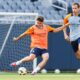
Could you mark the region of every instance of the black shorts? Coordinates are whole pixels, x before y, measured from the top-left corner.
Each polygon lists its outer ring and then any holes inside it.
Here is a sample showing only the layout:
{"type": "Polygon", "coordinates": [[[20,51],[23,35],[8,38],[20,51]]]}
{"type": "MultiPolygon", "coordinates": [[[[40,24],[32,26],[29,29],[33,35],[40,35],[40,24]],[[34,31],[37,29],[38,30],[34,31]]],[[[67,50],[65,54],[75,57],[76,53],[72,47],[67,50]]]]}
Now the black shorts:
{"type": "Polygon", "coordinates": [[[39,56],[40,56],[45,53],[48,53],[48,50],[46,49],[34,48],[32,50],[31,48],[30,54],[35,54],[37,58],[39,56]]]}
{"type": "Polygon", "coordinates": [[[71,42],[72,47],[75,53],[76,52],[78,51],[78,44],[80,44],[80,38],[79,38],[76,40],[71,42]]]}

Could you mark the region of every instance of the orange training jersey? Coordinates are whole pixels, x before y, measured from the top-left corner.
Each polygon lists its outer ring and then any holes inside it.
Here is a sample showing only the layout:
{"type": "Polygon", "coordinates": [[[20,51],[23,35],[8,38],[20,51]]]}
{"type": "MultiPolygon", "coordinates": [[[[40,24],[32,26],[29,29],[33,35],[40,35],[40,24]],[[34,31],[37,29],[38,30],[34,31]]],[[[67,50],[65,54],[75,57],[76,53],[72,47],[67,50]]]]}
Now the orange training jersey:
{"type": "Polygon", "coordinates": [[[26,33],[31,35],[31,46],[29,47],[33,48],[37,47],[38,48],[42,48],[47,49],[48,43],[48,32],[50,32],[54,30],[55,29],[47,25],[42,25],[44,26],[43,29],[40,29],[35,26],[37,25],[33,25],[33,26],[29,28],[26,32],[26,33]]]}
{"type": "Polygon", "coordinates": [[[70,18],[72,14],[71,13],[67,15],[64,19],[64,24],[68,23],[68,19],[70,18]]]}

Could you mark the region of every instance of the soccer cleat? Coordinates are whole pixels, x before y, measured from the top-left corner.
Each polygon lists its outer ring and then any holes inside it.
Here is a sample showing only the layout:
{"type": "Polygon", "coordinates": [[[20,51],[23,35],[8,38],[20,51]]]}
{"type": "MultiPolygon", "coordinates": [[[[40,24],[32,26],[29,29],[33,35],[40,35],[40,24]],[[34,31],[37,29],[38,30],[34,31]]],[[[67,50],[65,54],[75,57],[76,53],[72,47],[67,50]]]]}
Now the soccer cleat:
{"type": "Polygon", "coordinates": [[[10,64],[11,66],[16,67],[16,65],[17,67],[16,62],[14,62],[10,64]]]}
{"type": "Polygon", "coordinates": [[[32,71],[31,75],[36,75],[38,73],[33,71],[32,71]]]}

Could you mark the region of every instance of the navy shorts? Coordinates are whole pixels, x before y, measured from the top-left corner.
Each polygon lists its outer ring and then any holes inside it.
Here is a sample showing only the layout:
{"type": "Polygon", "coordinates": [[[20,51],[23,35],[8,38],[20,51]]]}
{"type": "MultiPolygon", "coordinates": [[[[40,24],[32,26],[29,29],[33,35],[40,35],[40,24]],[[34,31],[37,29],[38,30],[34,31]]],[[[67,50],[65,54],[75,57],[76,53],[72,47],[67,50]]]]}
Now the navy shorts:
{"type": "Polygon", "coordinates": [[[48,50],[46,49],[34,48],[32,50],[31,48],[30,54],[35,54],[37,58],[39,56],[40,56],[45,53],[48,53],[48,50]]]}
{"type": "Polygon", "coordinates": [[[76,40],[71,42],[72,47],[75,53],[76,52],[78,51],[78,46],[80,43],[80,38],[79,38],[76,40]]]}

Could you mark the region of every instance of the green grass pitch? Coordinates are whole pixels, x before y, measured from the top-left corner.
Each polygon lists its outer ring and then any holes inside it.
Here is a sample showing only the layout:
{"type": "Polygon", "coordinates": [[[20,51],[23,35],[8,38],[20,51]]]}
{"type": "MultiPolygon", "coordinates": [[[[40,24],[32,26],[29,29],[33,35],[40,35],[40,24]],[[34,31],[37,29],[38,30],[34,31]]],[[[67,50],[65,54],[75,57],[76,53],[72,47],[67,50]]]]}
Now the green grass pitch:
{"type": "Polygon", "coordinates": [[[17,73],[5,72],[0,72],[0,80],[80,80],[80,74],[74,73],[63,73],[57,74],[53,73],[41,74],[34,75],[34,76],[30,74],[22,75],[18,75],[17,73]]]}

